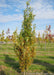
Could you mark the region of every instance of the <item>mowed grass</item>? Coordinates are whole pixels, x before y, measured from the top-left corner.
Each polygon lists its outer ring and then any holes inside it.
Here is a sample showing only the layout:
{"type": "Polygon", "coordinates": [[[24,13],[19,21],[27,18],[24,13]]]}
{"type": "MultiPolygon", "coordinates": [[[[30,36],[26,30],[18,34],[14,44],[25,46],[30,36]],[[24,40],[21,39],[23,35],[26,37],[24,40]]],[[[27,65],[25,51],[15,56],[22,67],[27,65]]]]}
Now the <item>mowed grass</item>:
{"type": "MultiPolygon", "coordinates": [[[[32,64],[29,68],[28,72],[37,72],[50,73],[54,73],[54,43],[49,43],[51,44],[46,44],[46,48],[45,49],[45,44],[40,44],[43,46],[38,46],[40,45],[36,44],[37,49],[36,47],[36,56],[32,64]]],[[[2,72],[3,74],[4,75],[18,75],[18,73],[20,70],[19,71],[19,66],[18,59],[14,51],[14,49],[13,44],[0,44],[0,75],[1,75],[2,72]]]]}

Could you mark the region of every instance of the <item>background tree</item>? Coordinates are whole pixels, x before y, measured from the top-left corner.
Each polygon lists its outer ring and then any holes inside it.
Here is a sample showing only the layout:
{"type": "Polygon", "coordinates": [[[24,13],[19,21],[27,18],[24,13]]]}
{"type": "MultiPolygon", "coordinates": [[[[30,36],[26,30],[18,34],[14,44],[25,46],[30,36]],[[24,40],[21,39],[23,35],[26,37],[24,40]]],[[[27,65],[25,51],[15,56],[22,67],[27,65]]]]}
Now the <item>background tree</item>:
{"type": "Polygon", "coordinates": [[[42,35],[42,41],[44,44],[45,37],[44,32],[42,35]]]}
{"type": "Polygon", "coordinates": [[[2,42],[4,42],[4,30],[2,30],[1,39],[2,42]]]}
{"type": "Polygon", "coordinates": [[[43,43],[42,39],[43,39],[44,35],[43,36],[41,39],[40,31],[38,34],[38,43],[41,48],[43,47],[43,43]]]}
{"type": "Polygon", "coordinates": [[[8,35],[5,39],[6,44],[9,40],[8,35]]]}
{"type": "Polygon", "coordinates": [[[40,31],[38,34],[38,43],[40,47],[41,36],[40,35],[40,31]]]}
{"type": "Polygon", "coordinates": [[[16,27],[16,29],[13,33],[12,40],[15,44],[16,41],[18,36],[17,29],[16,27]]]}
{"type": "Polygon", "coordinates": [[[51,42],[52,38],[51,31],[51,25],[47,26],[46,27],[45,34],[45,38],[46,42],[49,42],[47,43],[51,42]]]}
{"type": "Polygon", "coordinates": [[[6,34],[9,34],[10,33],[10,29],[8,27],[8,31],[7,29],[6,34]]]}
{"type": "Polygon", "coordinates": [[[0,35],[0,42],[1,40],[1,33],[0,35]]]}
{"type": "Polygon", "coordinates": [[[7,36],[5,41],[8,42],[9,40],[10,29],[8,28],[6,32],[7,36]]]}
{"type": "Polygon", "coordinates": [[[50,43],[52,39],[51,29],[51,25],[49,25],[48,30],[48,37],[50,43]]]}
{"type": "Polygon", "coordinates": [[[36,52],[36,47],[35,46],[36,42],[34,38],[36,38],[35,33],[35,27],[33,24],[33,31],[32,28],[32,23],[34,19],[35,15],[33,15],[33,9],[28,5],[30,5],[28,1],[27,4],[26,2],[27,6],[25,10],[24,11],[24,18],[21,31],[18,37],[17,42],[16,41],[14,48],[15,46],[15,50],[17,57],[18,55],[19,61],[21,72],[24,72],[24,75],[25,75],[25,70],[28,70],[28,67],[32,64],[33,60],[34,56],[35,58],[36,52]]]}

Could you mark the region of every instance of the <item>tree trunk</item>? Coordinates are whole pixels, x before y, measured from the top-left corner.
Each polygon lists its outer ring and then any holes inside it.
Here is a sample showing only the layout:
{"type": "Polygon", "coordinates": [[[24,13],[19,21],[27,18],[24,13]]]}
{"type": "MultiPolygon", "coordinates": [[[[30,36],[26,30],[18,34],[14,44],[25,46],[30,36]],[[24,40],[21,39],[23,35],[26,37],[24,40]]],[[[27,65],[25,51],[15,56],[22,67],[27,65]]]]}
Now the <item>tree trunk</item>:
{"type": "Polygon", "coordinates": [[[24,71],[24,75],[26,75],[25,69],[24,71]]]}

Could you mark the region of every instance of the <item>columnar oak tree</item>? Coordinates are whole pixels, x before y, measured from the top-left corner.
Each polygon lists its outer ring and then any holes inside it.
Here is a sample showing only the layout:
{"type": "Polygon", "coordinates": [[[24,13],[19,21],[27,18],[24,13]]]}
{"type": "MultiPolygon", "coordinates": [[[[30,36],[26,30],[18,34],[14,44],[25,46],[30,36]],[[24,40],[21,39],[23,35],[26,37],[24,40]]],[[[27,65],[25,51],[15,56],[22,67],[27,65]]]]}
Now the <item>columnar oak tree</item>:
{"type": "Polygon", "coordinates": [[[19,61],[21,72],[24,72],[24,75],[25,75],[25,71],[29,69],[27,68],[32,64],[33,60],[34,56],[35,58],[36,53],[36,49],[35,45],[36,41],[35,42],[36,38],[35,33],[35,27],[37,26],[33,25],[32,25],[32,21],[33,22],[35,15],[33,15],[33,11],[31,7],[28,5],[30,5],[28,1],[27,4],[26,2],[27,6],[25,10],[24,11],[24,18],[21,31],[18,37],[18,38],[15,43],[14,48],[16,49],[14,49],[16,53],[17,57],[18,55],[19,61]],[[33,26],[33,30],[32,27],[32,26],[33,26]]]}

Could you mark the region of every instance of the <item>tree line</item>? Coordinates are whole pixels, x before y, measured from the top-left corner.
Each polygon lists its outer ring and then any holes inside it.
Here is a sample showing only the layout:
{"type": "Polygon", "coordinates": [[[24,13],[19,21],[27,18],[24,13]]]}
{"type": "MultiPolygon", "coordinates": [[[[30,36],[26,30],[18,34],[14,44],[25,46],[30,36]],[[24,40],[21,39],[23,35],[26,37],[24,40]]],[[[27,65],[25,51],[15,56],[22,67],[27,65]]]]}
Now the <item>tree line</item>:
{"type": "MultiPolygon", "coordinates": [[[[45,29],[43,35],[42,33],[42,37],[39,31],[38,35],[37,37],[35,33],[35,39],[36,43],[44,42],[43,43],[46,41],[47,42],[54,42],[54,34],[51,34],[51,25],[45,27],[47,28],[45,29]]],[[[12,33],[14,34],[10,35],[10,29],[8,28],[5,34],[3,29],[2,32],[0,35],[0,42],[7,42],[5,43],[9,42],[13,42],[14,43],[19,35],[18,36],[18,31],[16,27],[16,30],[12,33]],[[5,35],[6,33],[6,37],[5,35]]],[[[35,28],[35,24],[34,27],[32,28],[35,28]]],[[[34,34],[34,31],[33,32],[34,34]]],[[[37,33],[37,32],[36,31],[36,33],[37,33]]]]}

